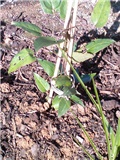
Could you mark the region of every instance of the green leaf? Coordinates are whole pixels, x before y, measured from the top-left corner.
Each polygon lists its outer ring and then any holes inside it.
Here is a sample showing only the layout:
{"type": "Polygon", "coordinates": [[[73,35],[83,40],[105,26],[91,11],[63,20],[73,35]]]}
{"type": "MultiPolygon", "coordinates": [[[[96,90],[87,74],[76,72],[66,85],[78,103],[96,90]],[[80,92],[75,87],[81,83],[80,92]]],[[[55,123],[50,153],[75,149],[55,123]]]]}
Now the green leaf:
{"type": "Polygon", "coordinates": [[[60,102],[60,100],[61,100],[59,96],[58,95],[54,97],[52,101],[52,107],[56,110],[58,110],[60,102]]]}
{"type": "Polygon", "coordinates": [[[85,84],[88,83],[90,83],[92,79],[96,74],[94,73],[90,74],[81,75],[80,77],[85,84]]]}
{"type": "Polygon", "coordinates": [[[68,87],[72,85],[72,83],[69,77],[64,75],[62,75],[58,76],[58,77],[54,79],[56,83],[57,88],[58,87],[67,86],[68,87]]]}
{"type": "Polygon", "coordinates": [[[59,10],[60,14],[60,18],[62,19],[65,19],[67,10],[67,0],[62,0],[60,7],[60,12],[59,10]]]}
{"type": "Polygon", "coordinates": [[[60,13],[60,18],[64,19],[66,15],[67,7],[67,0],[39,0],[42,8],[44,12],[49,14],[53,14],[55,11],[60,13]]]}
{"type": "Polygon", "coordinates": [[[84,107],[84,105],[81,99],[75,95],[71,95],[70,99],[76,103],[79,104],[84,107]]]}
{"type": "Polygon", "coordinates": [[[41,36],[41,29],[37,26],[34,24],[27,22],[12,22],[12,25],[14,25],[21,28],[30,33],[31,33],[36,36],[41,36]]]}
{"type": "Polygon", "coordinates": [[[120,119],[118,119],[118,124],[115,138],[115,143],[113,147],[112,155],[114,158],[115,159],[118,155],[120,151],[120,119]]]}
{"type": "MultiPolygon", "coordinates": [[[[110,140],[113,140],[111,141],[112,143],[113,146],[115,142],[114,143],[115,139],[116,138],[112,138],[115,137],[115,134],[112,127],[110,125],[108,121],[104,115],[103,119],[105,120],[103,120],[107,128],[108,132],[110,136],[110,140]]],[[[99,110],[99,112],[100,112],[100,111],[99,110]]]]}
{"type": "Polygon", "coordinates": [[[49,90],[50,88],[50,86],[48,82],[37,74],[38,73],[34,73],[34,79],[36,84],[38,88],[41,92],[45,92],[49,90]]]}
{"type": "Polygon", "coordinates": [[[36,60],[37,59],[33,56],[34,52],[32,50],[28,49],[24,49],[22,50],[17,54],[15,55],[10,64],[10,66],[8,70],[8,74],[9,73],[13,72],[26,65],[30,64],[36,60]]]}
{"type": "MultiPolygon", "coordinates": [[[[115,135],[114,132],[111,132],[111,134],[110,134],[110,141],[112,142],[112,148],[114,148],[115,145],[115,135]]],[[[114,150],[114,149],[113,150],[114,150]]]]}
{"type": "Polygon", "coordinates": [[[116,134],[116,145],[119,146],[120,146],[120,117],[118,120],[118,124],[116,134]]]}
{"type": "Polygon", "coordinates": [[[56,110],[58,110],[58,117],[61,117],[63,115],[69,110],[70,106],[70,101],[62,97],[56,96],[52,101],[52,107],[56,110]]]}
{"type": "Polygon", "coordinates": [[[95,77],[96,75],[96,73],[92,73],[88,75],[92,78],[91,79],[95,77]]]}
{"type": "Polygon", "coordinates": [[[60,98],[60,101],[58,111],[58,117],[61,117],[62,116],[69,110],[70,106],[70,101],[64,98],[60,98]]]}
{"type": "Polygon", "coordinates": [[[47,0],[43,0],[44,6],[48,9],[52,11],[52,4],[51,0],[49,0],[45,1],[47,0]]]}
{"type": "Polygon", "coordinates": [[[98,0],[98,1],[95,7],[94,8],[93,13],[92,11],[91,19],[95,26],[96,24],[96,27],[103,27],[107,22],[110,12],[111,7],[110,4],[110,0],[98,0]]]}
{"type": "Polygon", "coordinates": [[[61,4],[61,0],[52,0],[52,7],[54,11],[55,9],[55,11],[59,8],[61,4]]]}
{"type": "Polygon", "coordinates": [[[53,14],[54,12],[55,11],[59,8],[61,4],[61,0],[51,0],[53,1],[49,0],[39,0],[42,8],[44,12],[49,14],[53,14]]]}
{"type": "Polygon", "coordinates": [[[93,41],[89,43],[88,43],[87,47],[86,45],[87,52],[94,54],[107,47],[111,44],[115,42],[114,40],[110,39],[97,39],[93,41]]]}
{"type": "Polygon", "coordinates": [[[38,51],[40,48],[49,46],[54,44],[58,44],[64,41],[65,40],[58,40],[58,41],[51,37],[41,37],[37,38],[34,42],[34,46],[36,51],[38,51]]]}
{"type": "Polygon", "coordinates": [[[64,91],[63,95],[60,96],[65,96],[69,97],[75,94],[78,94],[76,92],[76,88],[71,88],[71,86],[67,87],[65,87],[67,86],[63,87],[63,93],[64,91]]]}
{"type": "Polygon", "coordinates": [[[46,73],[51,77],[53,76],[55,67],[55,66],[56,65],[51,62],[46,60],[38,59],[37,59],[40,64],[43,68],[46,73]]]}
{"type": "Polygon", "coordinates": [[[76,51],[75,53],[74,51],[72,55],[73,59],[73,63],[77,63],[76,62],[78,63],[83,62],[89,59],[94,57],[94,55],[89,53],[81,53],[76,51]]]}
{"type": "MultiPolygon", "coordinates": [[[[97,73],[94,73],[90,74],[84,74],[80,76],[81,80],[85,83],[83,84],[90,83],[92,79],[93,78],[94,78],[96,74],[97,73]]],[[[75,80],[76,83],[80,83],[79,82],[76,76],[73,74],[73,76],[75,80]]],[[[79,74],[79,73],[78,72],[78,74],[79,74]]]]}

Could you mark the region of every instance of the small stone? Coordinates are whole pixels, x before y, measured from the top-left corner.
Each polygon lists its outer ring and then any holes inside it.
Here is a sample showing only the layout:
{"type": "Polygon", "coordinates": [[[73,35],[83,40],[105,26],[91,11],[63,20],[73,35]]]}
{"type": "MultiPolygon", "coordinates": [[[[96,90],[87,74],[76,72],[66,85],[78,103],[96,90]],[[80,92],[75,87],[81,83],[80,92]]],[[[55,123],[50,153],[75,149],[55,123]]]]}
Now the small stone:
{"type": "Polygon", "coordinates": [[[116,111],[116,117],[119,118],[120,118],[120,111],[116,111]]]}
{"type": "Polygon", "coordinates": [[[39,149],[39,148],[38,144],[35,143],[31,148],[31,152],[34,157],[37,157],[39,149]]]}
{"type": "Polygon", "coordinates": [[[83,138],[79,137],[81,136],[76,136],[76,138],[82,145],[83,141],[83,138]]]}

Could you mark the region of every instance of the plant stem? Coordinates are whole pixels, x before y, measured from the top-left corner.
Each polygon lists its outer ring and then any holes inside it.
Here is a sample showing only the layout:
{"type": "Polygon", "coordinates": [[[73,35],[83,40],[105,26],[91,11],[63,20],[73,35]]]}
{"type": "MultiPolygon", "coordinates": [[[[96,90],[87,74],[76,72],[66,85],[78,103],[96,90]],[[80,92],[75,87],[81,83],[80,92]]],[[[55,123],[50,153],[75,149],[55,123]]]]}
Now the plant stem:
{"type": "MultiPolygon", "coordinates": [[[[91,94],[87,88],[78,74],[72,65],[68,60],[68,59],[65,54],[66,53],[63,53],[63,54],[65,58],[69,64],[72,70],[80,83],[82,87],[85,91],[90,99],[96,107],[99,112],[99,106],[96,102],[91,94]]],[[[61,51],[63,52],[65,51],[61,51]]]]}
{"type": "MultiPolygon", "coordinates": [[[[74,68],[71,63],[69,63],[69,61],[67,59],[66,55],[63,53],[64,56],[68,62],[70,65],[70,66],[78,80],[83,88],[86,92],[88,96],[93,103],[96,107],[102,119],[102,122],[105,133],[107,144],[108,152],[109,160],[110,158],[110,141],[109,140],[108,129],[106,129],[110,127],[111,130],[111,134],[113,134],[114,133],[112,129],[109,125],[108,121],[107,120],[102,111],[102,107],[99,99],[98,92],[96,96],[98,103],[97,103],[87,88],[84,84],[80,77],[74,68]]],[[[96,90],[95,93],[97,90],[96,88],[96,90]]]]}
{"type": "MultiPolygon", "coordinates": [[[[68,60],[65,54],[63,52],[63,54],[65,58],[69,64],[75,75],[83,88],[86,92],[90,99],[96,107],[99,112],[99,106],[96,102],[91,94],[87,88],[84,84],[82,80],[72,65],[68,60]]],[[[90,139],[91,144],[96,153],[101,160],[103,159],[99,152],[97,151],[96,147],[93,142],[92,142],[90,138],[87,139],[90,139]]],[[[87,135],[87,133],[83,127],[82,124],[79,123],[82,128],[83,129],[84,129],[86,135],[87,135]]],[[[87,136],[88,138],[89,136],[90,135],[87,136]]]]}
{"type": "Polygon", "coordinates": [[[101,160],[103,159],[103,158],[99,152],[98,152],[97,148],[94,143],[85,129],[79,120],[73,112],[72,112],[77,121],[79,125],[82,129],[84,133],[88,139],[91,145],[95,152],[101,160]]]}
{"type": "MultiPolygon", "coordinates": [[[[64,29],[65,31],[68,27],[71,14],[72,7],[73,1],[71,0],[72,1],[67,0],[69,1],[66,3],[68,3],[66,16],[64,25],[64,29]]],[[[54,73],[53,78],[58,77],[57,76],[59,71],[60,65],[62,54],[62,50],[59,49],[58,55],[57,59],[54,73]]],[[[51,104],[53,93],[54,92],[52,88],[52,87],[50,89],[50,91],[48,101],[49,104],[51,104]]],[[[55,85],[55,83],[54,79],[51,80],[51,86],[55,86],[53,85],[55,85]]],[[[64,42],[60,44],[60,48],[62,48],[63,50],[64,44],[66,42],[64,42]]],[[[65,37],[61,37],[64,38],[65,40],[65,37]]]]}
{"type": "MultiPolygon", "coordinates": [[[[58,57],[56,63],[54,74],[53,78],[55,77],[57,77],[58,73],[61,60],[62,54],[62,53],[59,49],[58,57]]],[[[51,86],[49,94],[48,103],[51,104],[53,93],[54,92],[52,88],[52,86],[56,85],[55,84],[55,80],[53,79],[52,78],[51,82],[51,86]]],[[[62,49],[64,44],[64,43],[64,41],[61,45],[62,49]]]]}
{"type": "MultiPolygon", "coordinates": [[[[70,39],[68,45],[68,59],[71,64],[71,60],[73,48],[73,40],[75,32],[75,27],[77,14],[78,0],[75,0],[74,9],[72,18],[71,22],[72,20],[72,24],[69,24],[69,26],[70,30],[69,28],[70,35],[70,39]]],[[[66,72],[69,77],[70,73],[70,66],[68,62],[67,62],[66,66],[65,70],[66,68],[66,72]]]]}
{"type": "Polygon", "coordinates": [[[94,79],[92,77],[93,86],[96,98],[99,105],[99,110],[102,120],[102,122],[105,134],[107,143],[108,157],[110,160],[110,143],[109,136],[107,128],[105,121],[105,118],[103,113],[101,104],[98,93],[95,83],[94,79]]]}
{"type": "Polygon", "coordinates": [[[73,137],[74,141],[81,147],[84,153],[86,153],[86,154],[91,160],[95,160],[94,159],[89,153],[82,145],[83,144],[79,143],[75,137],[73,137]]]}

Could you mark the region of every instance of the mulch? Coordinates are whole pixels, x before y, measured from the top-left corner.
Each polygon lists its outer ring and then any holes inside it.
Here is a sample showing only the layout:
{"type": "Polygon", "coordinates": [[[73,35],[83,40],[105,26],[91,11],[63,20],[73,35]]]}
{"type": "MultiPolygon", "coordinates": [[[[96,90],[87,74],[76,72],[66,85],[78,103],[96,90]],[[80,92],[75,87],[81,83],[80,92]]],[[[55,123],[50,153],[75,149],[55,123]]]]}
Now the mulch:
{"type": "MultiPolygon", "coordinates": [[[[83,133],[76,121],[73,115],[70,111],[65,115],[58,119],[57,112],[49,106],[45,98],[46,94],[41,93],[36,86],[33,77],[33,72],[37,73],[49,81],[50,81],[49,77],[44,72],[37,62],[31,64],[21,68],[20,70],[8,75],[8,70],[10,62],[14,55],[24,48],[30,48],[34,50],[32,42],[32,38],[21,29],[19,29],[14,26],[10,25],[10,22],[14,20],[19,21],[24,21],[33,22],[39,25],[42,30],[44,35],[53,36],[59,39],[63,22],[59,19],[58,15],[52,17],[52,15],[44,15],[37,2],[23,2],[25,3],[9,4],[2,7],[1,28],[1,63],[0,67],[1,71],[1,82],[0,86],[1,96],[1,104],[0,121],[1,129],[0,133],[1,139],[1,151],[0,158],[6,160],[10,159],[23,160],[59,160],[63,159],[68,160],[85,160],[86,156],[73,140],[73,136],[81,138],[85,147],[91,154],[95,155],[86,137],[83,133]],[[29,11],[25,9],[29,7],[29,11]]],[[[114,38],[117,42],[100,52],[92,59],[84,62],[79,65],[79,73],[86,74],[93,72],[97,73],[97,76],[95,80],[100,97],[104,112],[114,130],[116,130],[118,118],[120,118],[120,47],[119,34],[117,33],[113,34],[114,30],[110,29],[107,33],[106,36],[114,38]]],[[[106,158],[107,156],[106,146],[104,133],[102,127],[101,120],[95,108],[90,101],[80,85],[77,85],[77,90],[82,93],[80,97],[83,101],[86,107],[84,108],[79,105],[75,104],[71,107],[98,147],[102,155],[106,158]]],[[[77,30],[75,39],[79,41],[79,45],[86,42],[91,38],[103,37],[103,34],[99,34],[89,28],[89,25],[84,18],[83,20],[80,15],[77,24],[81,19],[81,31],[77,30]],[[84,29],[86,26],[86,33],[84,29]]],[[[37,57],[49,60],[55,63],[56,59],[56,54],[49,54],[49,51],[53,53],[57,46],[52,47],[44,48],[35,54],[37,57]]],[[[93,91],[92,84],[88,82],[87,86],[91,91],[94,95],[93,91]]],[[[80,7],[87,13],[87,8],[83,8],[84,4],[80,7]]]]}

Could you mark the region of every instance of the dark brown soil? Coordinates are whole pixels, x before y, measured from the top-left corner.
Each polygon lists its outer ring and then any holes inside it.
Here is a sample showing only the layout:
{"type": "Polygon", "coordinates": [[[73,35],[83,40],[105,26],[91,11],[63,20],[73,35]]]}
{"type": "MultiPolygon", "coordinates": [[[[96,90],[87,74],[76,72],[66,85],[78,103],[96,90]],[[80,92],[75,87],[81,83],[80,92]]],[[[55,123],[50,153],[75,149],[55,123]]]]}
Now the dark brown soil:
{"type": "MultiPolygon", "coordinates": [[[[38,25],[42,30],[44,35],[55,36],[53,37],[60,38],[64,22],[60,20],[58,15],[45,15],[42,11],[38,2],[25,1],[21,3],[9,4],[1,7],[1,11],[0,15],[1,19],[1,63],[0,67],[1,71],[1,82],[0,86],[1,96],[1,104],[0,121],[1,129],[0,133],[1,139],[1,149],[0,159],[8,160],[62,160],[60,159],[69,160],[83,160],[88,159],[86,156],[73,140],[73,136],[81,137],[83,140],[83,144],[90,153],[91,155],[95,155],[86,137],[81,130],[76,121],[73,115],[70,111],[64,116],[60,118],[57,117],[57,113],[49,106],[45,98],[47,94],[40,93],[35,84],[33,78],[33,72],[35,72],[47,79],[50,80],[40,67],[36,62],[21,68],[20,70],[8,75],[8,70],[10,62],[14,55],[24,48],[33,48],[32,37],[28,35],[21,29],[16,28],[10,24],[13,21],[27,21],[38,25]]],[[[79,40],[78,45],[88,42],[90,38],[104,37],[116,39],[116,43],[97,54],[95,58],[79,65],[80,73],[84,74],[93,72],[97,72],[96,82],[104,112],[114,130],[116,131],[117,122],[120,117],[120,43],[119,39],[117,10],[113,9],[115,16],[114,18],[115,22],[109,29],[105,27],[106,34],[101,33],[101,31],[96,32],[93,27],[89,22],[89,19],[85,19],[92,10],[92,5],[88,13],[87,5],[86,7],[84,3],[79,6],[77,23],[80,27],[77,28],[75,42],[79,40]],[[82,16],[80,12],[84,13],[82,16]]],[[[90,135],[90,136],[98,147],[100,152],[106,159],[107,155],[105,139],[100,117],[96,110],[80,86],[78,86],[78,91],[82,93],[81,99],[82,99],[86,107],[84,108],[76,104],[71,107],[74,111],[90,135]]],[[[56,62],[56,56],[53,54],[48,54],[56,49],[56,45],[52,47],[44,48],[35,54],[38,57],[56,62]]],[[[93,94],[91,83],[86,84],[93,94]]]]}

